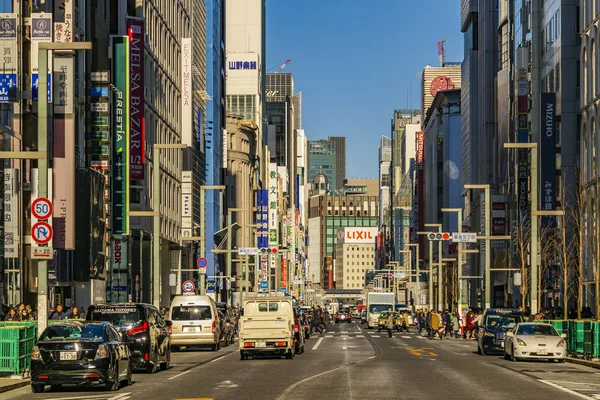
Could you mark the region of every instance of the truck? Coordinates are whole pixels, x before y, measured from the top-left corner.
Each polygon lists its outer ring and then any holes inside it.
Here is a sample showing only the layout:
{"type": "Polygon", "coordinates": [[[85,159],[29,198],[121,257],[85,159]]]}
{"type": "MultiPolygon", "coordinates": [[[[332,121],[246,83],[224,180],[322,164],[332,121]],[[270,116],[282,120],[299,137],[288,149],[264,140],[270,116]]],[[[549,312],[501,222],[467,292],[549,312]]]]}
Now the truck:
{"type": "Polygon", "coordinates": [[[271,296],[249,297],[244,298],[239,321],[238,345],[241,361],[257,354],[272,354],[284,356],[288,359],[293,359],[295,347],[294,328],[295,320],[292,297],[271,296]]]}
{"type": "Polygon", "coordinates": [[[379,316],[382,311],[394,310],[395,302],[395,298],[394,293],[368,292],[366,298],[366,306],[368,330],[374,327],[378,327],[378,320],[379,316]]]}

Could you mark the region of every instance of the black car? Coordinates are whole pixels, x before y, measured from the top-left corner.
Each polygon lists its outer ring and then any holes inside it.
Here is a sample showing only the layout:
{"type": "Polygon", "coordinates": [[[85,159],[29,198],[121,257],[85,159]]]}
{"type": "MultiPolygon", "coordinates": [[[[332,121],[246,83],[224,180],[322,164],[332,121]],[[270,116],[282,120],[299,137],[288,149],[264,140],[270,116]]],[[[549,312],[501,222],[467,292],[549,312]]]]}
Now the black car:
{"type": "Polygon", "coordinates": [[[160,364],[161,371],[169,368],[171,355],[170,350],[170,331],[171,321],[165,321],[162,315],[156,307],[150,304],[138,303],[112,303],[93,305],[89,307],[86,317],[86,321],[107,321],[113,324],[131,351],[131,364],[134,369],[144,369],[149,372],[156,373],[160,364]]]}
{"type": "Polygon", "coordinates": [[[76,321],[53,323],[43,331],[38,342],[33,348],[31,362],[31,388],[34,393],[39,393],[44,391],[46,385],[56,388],[64,384],[103,384],[107,390],[116,391],[122,381],[127,385],[131,384],[132,376],[130,364],[130,350],[110,323],[106,322],[94,323],[83,323],[76,321]]]}
{"type": "Polygon", "coordinates": [[[515,309],[497,308],[491,308],[485,310],[480,324],[478,326],[477,337],[478,347],[477,354],[504,353],[504,341],[506,333],[520,322],[524,321],[522,313],[515,309]]]}
{"type": "Polygon", "coordinates": [[[232,309],[227,303],[223,302],[217,302],[216,304],[217,308],[220,313],[221,329],[221,333],[220,340],[224,342],[224,346],[228,346],[228,344],[232,344],[234,341],[235,327],[236,319],[232,309]]]}

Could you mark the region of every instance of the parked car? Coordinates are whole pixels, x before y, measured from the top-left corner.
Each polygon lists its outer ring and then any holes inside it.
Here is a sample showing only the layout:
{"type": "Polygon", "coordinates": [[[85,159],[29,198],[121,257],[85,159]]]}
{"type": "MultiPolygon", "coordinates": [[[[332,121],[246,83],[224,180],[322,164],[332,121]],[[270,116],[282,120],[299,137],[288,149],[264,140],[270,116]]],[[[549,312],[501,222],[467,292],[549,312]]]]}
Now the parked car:
{"type": "Polygon", "coordinates": [[[565,362],[567,354],[566,343],[566,334],[559,335],[555,328],[551,324],[530,322],[532,323],[519,323],[514,328],[507,332],[504,342],[504,358],[514,361],[518,361],[524,359],[547,359],[551,361],[555,360],[561,363],[565,362]]]}
{"type": "Polygon", "coordinates": [[[339,310],[335,317],[335,323],[342,322],[344,322],[351,323],[352,319],[351,314],[347,311],[343,310],[339,310]]]}
{"type": "Polygon", "coordinates": [[[363,309],[360,314],[360,318],[361,324],[363,324],[367,322],[367,311],[363,309]]]}
{"type": "Polygon", "coordinates": [[[179,350],[181,346],[210,346],[212,351],[217,351],[220,349],[221,333],[221,319],[215,302],[211,297],[204,295],[193,295],[187,295],[175,296],[171,303],[170,312],[170,319],[173,321],[171,343],[175,351],[179,350]]]}
{"type": "Polygon", "coordinates": [[[104,322],[110,322],[120,334],[122,338],[128,346],[131,353],[131,363],[133,369],[144,369],[148,372],[155,373],[158,369],[165,370],[169,368],[171,356],[170,349],[170,335],[171,321],[165,321],[161,313],[154,305],[141,303],[112,303],[93,305],[89,306],[85,321],[104,322]]]}
{"type": "Polygon", "coordinates": [[[222,315],[220,318],[221,325],[221,329],[220,340],[224,342],[225,347],[234,342],[236,318],[231,307],[227,303],[223,302],[219,302],[215,304],[222,315]]]}
{"type": "Polygon", "coordinates": [[[118,390],[120,384],[129,385],[132,379],[132,375],[130,363],[131,352],[121,336],[109,322],[90,323],[83,323],[75,321],[53,323],[43,331],[38,342],[33,348],[31,362],[31,388],[33,393],[40,393],[44,391],[47,384],[56,389],[64,384],[86,385],[103,384],[106,390],[118,390]]]}

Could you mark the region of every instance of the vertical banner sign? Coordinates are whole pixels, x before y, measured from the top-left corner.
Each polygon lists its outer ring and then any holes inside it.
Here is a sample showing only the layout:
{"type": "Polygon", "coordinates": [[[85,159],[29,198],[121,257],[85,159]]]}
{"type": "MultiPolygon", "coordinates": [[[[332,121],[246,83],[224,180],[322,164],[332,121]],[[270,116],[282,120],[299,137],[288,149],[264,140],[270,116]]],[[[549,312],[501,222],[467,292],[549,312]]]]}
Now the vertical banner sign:
{"type": "Polygon", "coordinates": [[[192,221],[193,211],[192,186],[192,171],[182,171],[182,207],[181,236],[188,237],[192,237],[192,229],[193,225],[192,221]]]}
{"type": "Polygon", "coordinates": [[[53,190],[53,204],[54,208],[53,219],[53,228],[54,232],[53,241],[53,246],[58,249],[75,250],[75,122],[72,114],[60,117],[56,116],[53,121],[53,149],[54,153],[53,170],[55,186],[53,190]]]}
{"type": "MultiPolygon", "coordinates": [[[[38,42],[51,42],[52,40],[53,27],[52,22],[53,21],[51,13],[31,13],[31,56],[30,60],[31,70],[32,101],[36,102],[38,97],[38,69],[39,51],[38,42]]],[[[48,102],[52,102],[52,82],[51,75],[53,59],[51,50],[48,50],[48,94],[47,92],[48,102]]]]}
{"type": "Polygon", "coordinates": [[[74,60],[72,55],[54,58],[54,65],[53,76],[54,80],[53,85],[55,89],[54,110],[54,114],[73,114],[74,110],[74,60]]]}
{"type": "Polygon", "coordinates": [[[110,294],[110,300],[113,302],[124,302],[128,301],[128,240],[127,236],[114,235],[111,240],[112,244],[111,265],[111,277],[110,284],[107,288],[107,290],[110,294]]]}
{"type": "Polygon", "coordinates": [[[279,223],[278,208],[278,194],[277,163],[270,163],[269,165],[268,196],[269,212],[268,216],[269,238],[268,242],[270,246],[276,246],[278,243],[278,227],[279,223]]]}
{"type": "MultiPolygon", "coordinates": [[[[528,198],[529,190],[528,186],[529,176],[529,172],[528,153],[526,149],[521,149],[517,151],[517,198],[519,214],[519,219],[526,218],[528,211],[528,198]]],[[[517,129],[517,142],[522,143],[528,142],[528,81],[520,78],[517,82],[517,104],[518,108],[517,129]]]]}
{"type": "Polygon", "coordinates": [[[4,258],[19,258],[20,233],[19,228],[19,207],[20,205],[17,184],[18,186],[18,170],[13,168],[8,168],[4,170],[4,258]]]}
{"type": "Polygon", "coordinates": [[[54,37],[56,42],[68,43],[73,41],[73,4],[75,0],[54,0],[54,16],[57,22],[54,23],[54,37]]]}
{"type": "Polygon", "coordinates": [[[112,203],[112,233],[121,235],[129,233],[129,136],[128,132],[129,128],[129,47],[129,37],[113,36],[112,41],[113,56],[112,61],[113,72],[112,77],[116,90],[113,95],[111,124],[112,128],[113,160],[111,175],[112,203]]]}
{"type": "Polygon", "coordinates": [[[258,237],[257,247],[262,248],[263,229],[262,218],[262,190],[260,190],[256,192],[256,199],[257,211],[255,214],[255,224],[257,225],[259,234],[258,237]]]}
{"type": "Polygon", "coordinates": [[[543,210],[554,210],[556,199],[556,93],[541,93],[541,123],[540,150],[539,154],[544,156],[539,157],[540,161],[540,187],[542,195],[541,198],[542,203],[540,209],[543,210]]]}
{"type": "Polygon", "coordinates": [[[144,92],[144,40],[145,32],[143,19],[139,19],[127,18],[127,28],[129,39],[129,56],[130,96],[129,104],[130,120],[129,126],[130,132],[130,179],[139,180],[144,180],[144,151],[145,131],[144,108],[145,103],[144,92]]]}
{"type": "Polygon", "coordinates": [[[282,263],[281,274],[281,287],[283,288],[287,288],[288,268],[288,259],[284,256],[282,256],[281,265],[282,263]]]}
{"type": "Polygon", "coordinates": [[[182,121],[181,142],[186,145],[191,147],[192,145],[193,126],[192,111],[192,49],[191,38],[181,38],[181,62],[182,74],[181,105],[182,121]]]}
{"type": "Polygon", "coordinates": [[[17,101],[18,66],[17,39],[17,14],[0,14],[0,48],[1,62],[0,95],[0,103],[13,102],[17,101]]]}
{"type": "MultiPolygon", "coordinates": [[[[417,226],[419,231],[424,231],[424,181],[424,140],[425,132],[417,132],[417,156],[416,154],[417,162],[417,206],[418,204],[417,213],[417,226]]],[[[424,240],[423,236],[420,236],[420,253],[419,258],[424,258],[425,251],[424,240]]]]}
{"type": "Polygon", "coordinates": [[[269,227],[268,223],[269,219],[269,204],[268,189],[261,190],[262,194],[261,204],[262,212],[262,247],[264,248],[268,247],[269,241],[269,227]]]}

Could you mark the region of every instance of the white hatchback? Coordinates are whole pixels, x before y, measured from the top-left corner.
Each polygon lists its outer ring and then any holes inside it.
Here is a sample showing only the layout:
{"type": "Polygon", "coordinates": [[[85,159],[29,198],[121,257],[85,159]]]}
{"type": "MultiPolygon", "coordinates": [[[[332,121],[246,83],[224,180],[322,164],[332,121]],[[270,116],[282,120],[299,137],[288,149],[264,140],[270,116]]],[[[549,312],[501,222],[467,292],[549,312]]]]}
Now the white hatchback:
{"type": "Polygon", "coordinates": [[[504,358],[508,360],[517,361],[524,359],[546,359],[552,361],[565,362],[567,354],[566,341],[565,342],[566,334],[559,335],[555,328],[551,324],[543,323],[528,322],[526,323],[519,323],[506,334],[504,341],[504,358]]]}

